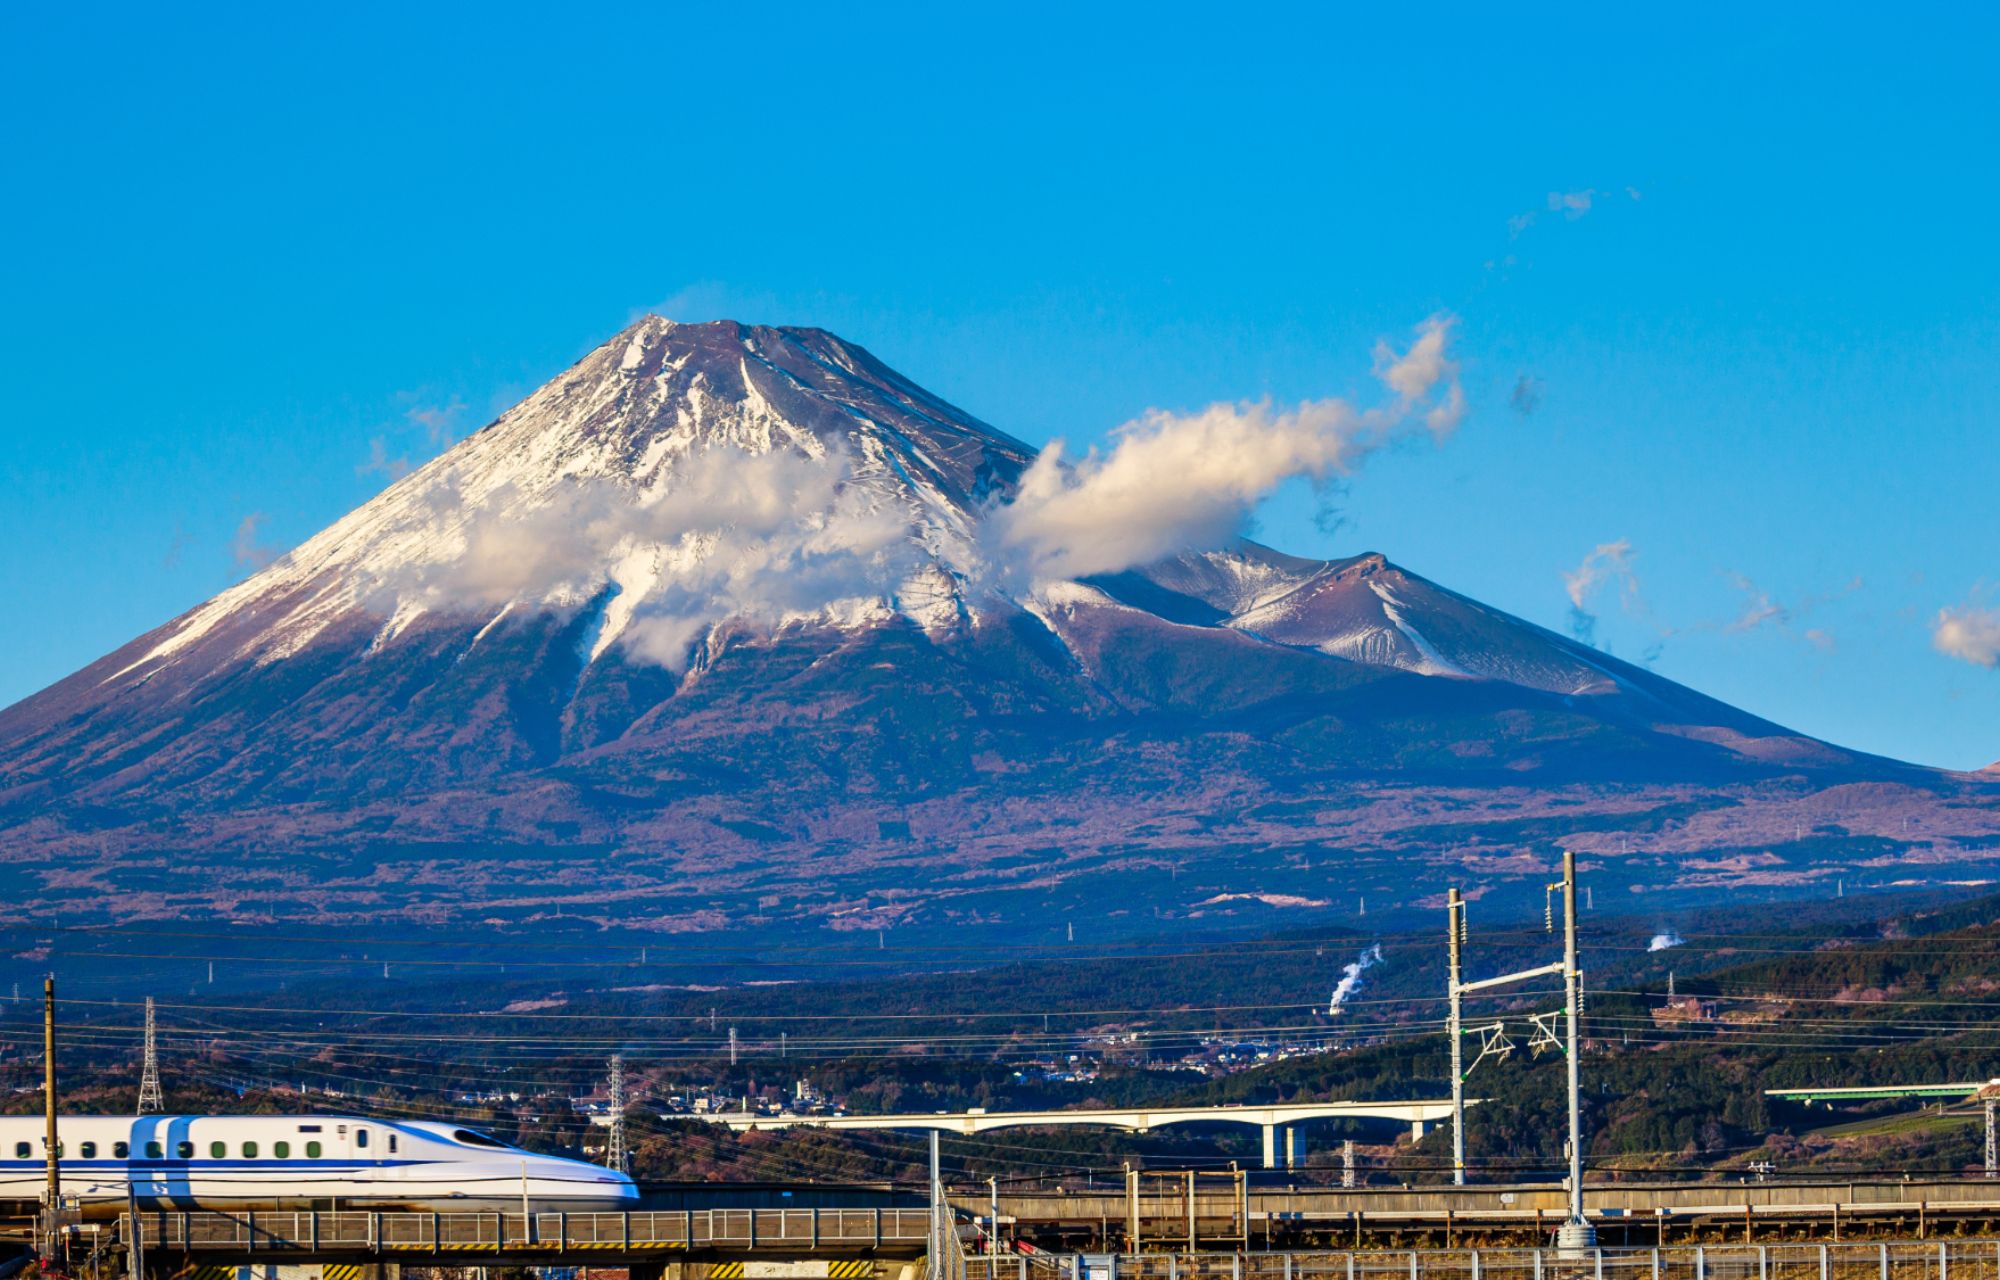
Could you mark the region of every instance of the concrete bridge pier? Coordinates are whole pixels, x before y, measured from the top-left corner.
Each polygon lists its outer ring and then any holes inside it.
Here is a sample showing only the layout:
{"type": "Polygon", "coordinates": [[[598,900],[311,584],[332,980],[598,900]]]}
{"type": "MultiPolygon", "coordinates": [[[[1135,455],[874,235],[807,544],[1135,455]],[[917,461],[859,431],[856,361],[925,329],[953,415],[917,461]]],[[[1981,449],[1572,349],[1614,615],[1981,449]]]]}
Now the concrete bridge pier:
{"type": "Polygon", "coordinates": [[[1262,1168],[1277,1169],[1282,1142],[1283,1168],[1294,1169],[1303,1166],[1306,1158],[1306,1144],[1303,1126],[1298,1124],[1282,1125],[1268,1124],[1262,1126],[1262,1168]]]}

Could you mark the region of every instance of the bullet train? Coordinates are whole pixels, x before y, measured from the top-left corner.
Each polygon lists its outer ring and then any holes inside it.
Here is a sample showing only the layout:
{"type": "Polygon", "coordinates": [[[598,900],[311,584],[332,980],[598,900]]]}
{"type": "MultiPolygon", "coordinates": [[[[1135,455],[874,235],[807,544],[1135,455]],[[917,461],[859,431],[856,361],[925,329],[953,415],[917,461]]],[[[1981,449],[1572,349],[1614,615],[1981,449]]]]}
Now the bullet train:
{"type": "MultiPolygon", "coordinates": [[[[638,1192],[629,1176],[590,1163],[528,1152],[477,1131],[447,1122],[391,1121],[350,1116],[146,1116],[137,1117],[59,1116],[58,1151],[62,1194],[89,1207],[121,1208],[134,1197],[142,1209],[220,1209],[244,1207],[411,1209],[438,1211],[520,1211],[525,1201],[530,1211],[612,1211],[636,1208],[638,1192]]],[[[0,1117],[0,1201],[39,1201],[46,1190],[46,1120],[39,1116],[0,1117]]]]}

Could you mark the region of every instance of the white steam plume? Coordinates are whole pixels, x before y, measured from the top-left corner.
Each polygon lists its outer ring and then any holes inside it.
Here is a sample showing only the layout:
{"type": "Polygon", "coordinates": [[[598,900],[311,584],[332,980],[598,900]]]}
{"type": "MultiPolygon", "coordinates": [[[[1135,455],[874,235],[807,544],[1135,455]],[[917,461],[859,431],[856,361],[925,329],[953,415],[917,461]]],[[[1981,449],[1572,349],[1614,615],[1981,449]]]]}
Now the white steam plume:
{"type": "Polygon", "coordinates": [[[1657,952],[1681,946],[1685,942],[1678,933],[1670,928],[1654,935],[1650,940],[1647,949],[1649,953],[1657,952]]]}
{"type": "Polygon", "coordinates": [[[1339,1016],[1343,1005],[1361,985],[1362,974],[1383,959],[1379,942],[1363,950],[1354,962],[1344,966],[1342,977],[1332,991],[1328,1009],[1328,1016],[1339,1016]]]}

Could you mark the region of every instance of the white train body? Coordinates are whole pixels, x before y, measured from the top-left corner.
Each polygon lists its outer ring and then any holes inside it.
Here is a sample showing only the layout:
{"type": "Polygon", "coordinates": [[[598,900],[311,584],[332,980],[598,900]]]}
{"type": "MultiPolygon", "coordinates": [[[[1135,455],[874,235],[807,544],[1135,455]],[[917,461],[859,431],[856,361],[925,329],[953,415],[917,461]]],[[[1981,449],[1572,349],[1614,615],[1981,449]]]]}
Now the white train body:
{"type": "MultiPolygon", "coordinates": [[[[123,1205],[135,1197],[141,1208],[221,1208],[262,1206],[406,1208],[441,1211],[509,1210],[613,1211],[637,1207],[637,1187],[622,1173],[588,1163],[521,1150],[470,1128],[444,1122],[393,1121],[347,1116],[174,1116],[108,1117],[62,1115],[58,1120],[61,1192],[88,1205],[123,1205]]],[[[34,1116],[0,1117],[0,1200],[39,1201],[46,1191],[46,1119],[34,1116]]]]}

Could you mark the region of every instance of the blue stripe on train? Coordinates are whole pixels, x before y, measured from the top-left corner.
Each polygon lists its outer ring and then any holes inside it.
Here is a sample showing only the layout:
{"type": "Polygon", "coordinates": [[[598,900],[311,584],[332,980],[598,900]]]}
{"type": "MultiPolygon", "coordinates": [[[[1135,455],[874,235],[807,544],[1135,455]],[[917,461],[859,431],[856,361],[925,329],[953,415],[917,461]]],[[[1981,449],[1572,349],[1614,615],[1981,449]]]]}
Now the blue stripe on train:
{"type": "MultiPolygon", "coordinates": [[[[59,1162],[61,1169],[131,1169],[141,1172],[180,1172],[196,1169],[233,1169],[306,1170],[333,1172],[406,1167],[443,1163],[462,1164],[467,1162],[426,1160],[338,1161],[331,1159],[231,1159],[191,1158],[184,1160],[158,1158],[120,1159],[74,1159],[64,1157],[59,1162]]],[[[0,1172],[15,1170],[46,1170],[47,1160],[0,1159],[0,1172]]]]}

